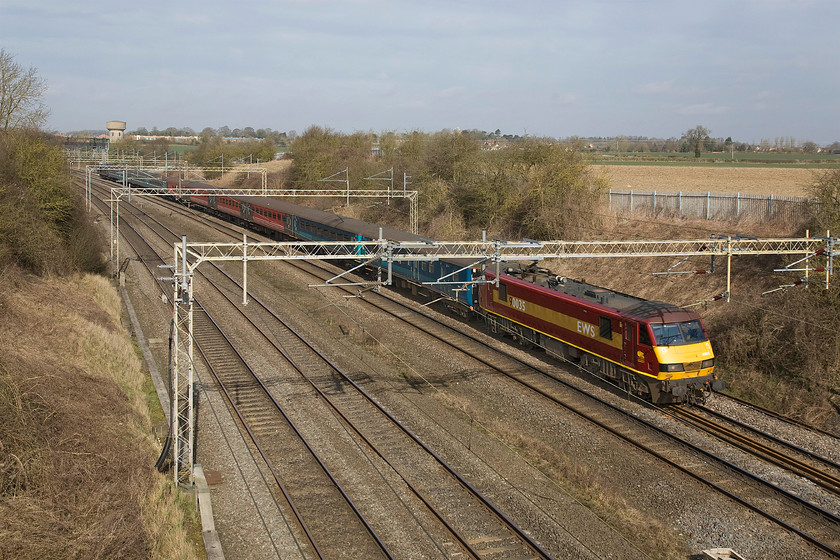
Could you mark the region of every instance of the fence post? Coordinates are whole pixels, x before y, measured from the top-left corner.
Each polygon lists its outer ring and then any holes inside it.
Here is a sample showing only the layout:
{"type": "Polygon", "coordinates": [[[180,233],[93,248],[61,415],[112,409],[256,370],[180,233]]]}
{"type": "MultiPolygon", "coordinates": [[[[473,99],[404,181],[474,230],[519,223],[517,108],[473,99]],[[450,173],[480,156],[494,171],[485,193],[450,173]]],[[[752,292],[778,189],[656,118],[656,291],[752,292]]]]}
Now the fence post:
{"type": "Polygon", "coordinates": [[[630,211],[632,212],[634,209],[633,190],[631,188],[630,193],[630,211]]]}
{"type": "Polygon", "coordinates": [[[652,204],[653,210],[653,214],[655,217],[656,213],[656,190],[654,190],[653,193],[652,204]]]}
{"type": "Polygon", "coordinates": [[[736,193],[736,218],[740,217],[740,192],[736,193]]]}
{"type": "Polygon", "coordinates": [[[609,206],[609,210],[612,211],[612,190],[613,189],[609,188],[608,193],[609,206]]]}
{"type": "Polygon", "coordinates": [[[682,194],[681,190],[678,194],[678,212],[681,217],[683,213],[682,208],[682,194]]]}
{"type": "Polygon", "coordinates": [[[710,218],[710,193],[711,192],[707,191],[706,204],[706,219],[709,220],[710,218]]]}

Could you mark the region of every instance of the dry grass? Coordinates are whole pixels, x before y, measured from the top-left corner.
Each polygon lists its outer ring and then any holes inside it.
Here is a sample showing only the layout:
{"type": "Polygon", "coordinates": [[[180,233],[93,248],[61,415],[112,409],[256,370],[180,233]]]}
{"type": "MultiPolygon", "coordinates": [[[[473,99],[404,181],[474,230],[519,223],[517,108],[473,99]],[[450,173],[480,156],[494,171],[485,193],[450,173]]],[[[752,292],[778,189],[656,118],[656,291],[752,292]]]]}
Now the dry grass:
{"type": "Polygon", "coordinates": [[[35,278],[7,269],[1,277],[6,290],[0,294],[0,466],[0,558],[193,558],[197,556],[184,537],[185,519],[167,480],[152,467],[159,451],[153,440],[140,363],[128,335],[120,326],[120,300],[105,278],[91,276],[47,279],[35,278]]]}
{"type": "MultiPolygon", "coordinates": [[[[216,179],[207,181],[207,183],[222,188],[240,187],[245,188],[260,188],[261,177],[259,173],[248,173],[248,164],[238,165],[236,171],[226,171],[224,175],[216,179]]],[[[267,169],[267,184],[268,188],[280,188],[283,183],[283,179],[290,169],[292,164],[292,160],[274,160],[267,162],[262,162],[257,166],[255,163],[254,168],[259,167],[267,169]]]]}
{"type": "Polygon", "coordinates": [[[772,194],[782,196],[809,196],[808,187],[815,179],[815,171],[807,169],[792,168],[685,166],[608,165],[592,165],[596,170],[604,173],[610,187],[614,189],[631,189],[647,191],[678,192],[715,192],[719,193],[772,194]]]}

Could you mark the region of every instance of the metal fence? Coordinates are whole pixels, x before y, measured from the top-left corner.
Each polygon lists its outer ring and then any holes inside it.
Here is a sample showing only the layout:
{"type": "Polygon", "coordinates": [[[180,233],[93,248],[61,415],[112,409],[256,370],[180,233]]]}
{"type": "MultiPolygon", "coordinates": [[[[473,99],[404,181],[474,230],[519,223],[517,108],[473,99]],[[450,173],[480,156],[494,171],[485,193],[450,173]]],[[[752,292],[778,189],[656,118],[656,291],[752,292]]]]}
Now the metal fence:
{"type": "Polygon", "coordinates": [[[623,191],[609,189],[608,196],[610,211],[620,212],[643,213],[649,216],[675,216],[713,220],[738,220],[743,218],[761,220],[799,220],[809,212],[809,207],[817,202],[812,198],[767,195],[687,192],[674,193],[651,191],[623,191]]]}

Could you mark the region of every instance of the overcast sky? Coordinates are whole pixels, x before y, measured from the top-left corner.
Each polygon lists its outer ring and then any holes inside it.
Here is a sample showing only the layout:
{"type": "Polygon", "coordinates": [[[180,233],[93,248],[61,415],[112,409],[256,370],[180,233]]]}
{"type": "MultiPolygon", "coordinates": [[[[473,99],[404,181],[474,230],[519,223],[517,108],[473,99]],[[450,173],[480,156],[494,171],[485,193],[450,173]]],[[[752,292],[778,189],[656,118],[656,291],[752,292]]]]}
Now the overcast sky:
{"type": "Polygon", "coordinates": [[[313,124],[343,132],[472,129],[541,136],[625,136],[676,137],[699,124],[710,130],[712,136],[750,142],[782,137],[827,144],[840,139],[840,0],[691,1],[629,0],[551,1],[393,0],[135,1],[0,0],[0,45],[25,67],[34,66],[50,86],[44,100],[50,109],[49,130],[103,129],[106,120],[125,120],[128,127],[250,127],[301,132],[313,124]]]}

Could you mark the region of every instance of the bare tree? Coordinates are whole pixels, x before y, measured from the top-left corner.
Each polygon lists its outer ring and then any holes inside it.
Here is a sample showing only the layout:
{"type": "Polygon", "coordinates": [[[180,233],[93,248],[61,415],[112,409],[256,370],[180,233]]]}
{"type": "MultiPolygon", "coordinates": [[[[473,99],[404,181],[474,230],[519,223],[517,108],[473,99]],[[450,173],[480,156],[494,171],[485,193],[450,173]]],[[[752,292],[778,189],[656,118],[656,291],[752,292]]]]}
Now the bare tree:
{"type": "Polygon", "coordinates": [[[46,82],[38,75],[37,70],[33,67],[26,69],[14,61],[14,56],[0,48],[0,130],[5,131],[11,128],[38,128],[46,122],[48,112],[41,99],[47,88],[46,82]]]}
{"type": "Polygon", "coordinates": [[[703,126],[699,125],[684,133],[682,138],[685,140],[695,153],[695,157],[699,158],[701,154],[701,149],[704,145],[704,143],[709,137],[710,131],[703,126]]]}

